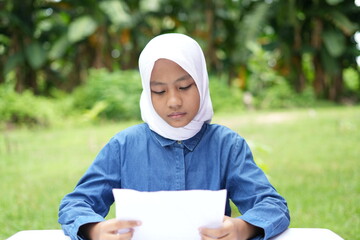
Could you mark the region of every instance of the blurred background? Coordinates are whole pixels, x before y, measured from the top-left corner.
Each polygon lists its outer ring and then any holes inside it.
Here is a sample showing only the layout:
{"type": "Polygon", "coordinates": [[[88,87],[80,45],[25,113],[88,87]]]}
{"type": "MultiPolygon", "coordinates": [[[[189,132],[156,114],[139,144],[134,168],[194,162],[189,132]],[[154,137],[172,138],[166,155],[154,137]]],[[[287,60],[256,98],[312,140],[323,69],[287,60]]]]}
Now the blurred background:
{"type": "MultiPolygon", "coordinates": [[[[106,118],[125,119],[139,117],[137,102],[132,103],[132,99],[136,100],[140,89],[137,70],[138,57],[145,44],[156,35],[168,32],[178,32],[190,35],[200,43],[205,53],[210,74],[218,87],[231,88],[239,101],[230,101],[230,106],[253,108],[283,108],[295,106],[308,106],[319,100],[348,104],[358,103],[360,96],[360,79],[359,75],[360,53],[360,1],[344,0],[279,1],[275,0],[205,0],[199,1],[179,0],[105,0],[101,1],[89,0],[68,1],[64,0],[34,0],[22,1],[0,0],[0,92],[2,96],[0,105],[1,123],[32,123],[51,124],[51,114],[36,107],[38,113],[33,116],[11,99],[20,97],[25,102],[39,102],[38,96],[46,97],[50,105],[70,93],[75,93],[71,104],[65,110],[83,110],[96,108],[96,114],[106,118]],[[123,106],[113,106],[116,96],[103,96],[101,85],[110,85],[121,91],[124,99],[130,98],[123,106]],[[79,93],[78,88],[93,84],[79,93]]],[[[220,103],[215,106],[217,110],[227,103],[220,103]]],[[[213,91],[213,97],[217,100],[217,92],[213,91]]],[[[52,106],[55,113],[58,107],[52,106]]]]}
{"type": "Polygon", "coordinates": [[[209,71],[211,95],[215,112],[214,122],[227,125],[249,140],[257,162],[268,175],[272,182],[288,201],[292,218],[291,227],[319,227],[331,229],[347,239],[360,239],[360,66],[360,0],[344,0],[107,0],[0,0],[0,226],[0,238],[5,238],[19,231],[29,229],[55,229],[60,227],[57,223],[57,210],[60,199],[71,190],[101,148],[116,131],[140,122],[139,100],[141,85],[137,64],[139,54],[149,40],[162,33],[175,32],[188,34],[199,42],[205,54],[209,71]]]}

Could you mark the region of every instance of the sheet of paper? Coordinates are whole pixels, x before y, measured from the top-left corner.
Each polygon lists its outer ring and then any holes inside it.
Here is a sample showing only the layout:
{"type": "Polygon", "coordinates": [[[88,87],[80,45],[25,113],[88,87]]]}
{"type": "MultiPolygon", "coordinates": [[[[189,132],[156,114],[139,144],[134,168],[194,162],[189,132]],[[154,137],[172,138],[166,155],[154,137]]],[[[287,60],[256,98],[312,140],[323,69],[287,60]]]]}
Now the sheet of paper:
{"type": "Polygon", "coordinates": [[[225,210],[226,198],[226,190],[213,191],[207,190],[168,191],[150,192],[142,192],[126,189],[113,189],[113,193],[115,198],[116,218],[122,220],[140,220],[143,224],[135,229],[133,240],[197,240],[201,239],[198,228],[203,227],[216,228],[220,226],[223,220],[225,210]]]}

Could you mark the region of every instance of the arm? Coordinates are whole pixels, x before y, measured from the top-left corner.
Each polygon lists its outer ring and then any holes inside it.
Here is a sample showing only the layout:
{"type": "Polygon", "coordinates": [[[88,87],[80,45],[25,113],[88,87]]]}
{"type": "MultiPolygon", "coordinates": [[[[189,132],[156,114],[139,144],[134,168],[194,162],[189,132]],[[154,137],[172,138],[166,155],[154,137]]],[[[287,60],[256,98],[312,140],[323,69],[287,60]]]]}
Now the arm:
{"type": "Polygon", "coordinates": [[[249,147],[241,137],[237,137],[234,148],[232,152],[230,164],[228,170],[226,187],[229,193],[229,196],[243,215],[238,218],[252,225],[262,229],[264,239],[268,239],[286,230],[290,222],[290,218],[286,201],[274,188],[269,182],[262,170],[256,165],[249,147]]]}
{"type": "Polygon", "coordinates": [[[120,187],[120,173],[119,146],[116,140],[112,139],[100,152],[93,163],[79,182],[74,191],[64,197],[60,205],[59,214],[59,221],[66,235],[69,235],[73,240],[81,238],[78,234],[80,227],[85,224],[99,222],[103,221],[109,210],[110,206],[113,202],[112,188],[120,187]]]}

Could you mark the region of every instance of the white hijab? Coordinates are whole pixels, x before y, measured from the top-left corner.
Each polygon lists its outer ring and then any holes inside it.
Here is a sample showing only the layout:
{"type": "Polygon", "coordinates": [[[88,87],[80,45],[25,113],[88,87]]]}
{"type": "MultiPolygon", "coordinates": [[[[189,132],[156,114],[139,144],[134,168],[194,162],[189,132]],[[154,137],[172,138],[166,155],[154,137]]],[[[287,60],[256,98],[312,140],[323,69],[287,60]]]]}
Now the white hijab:
{"type": "Polygon", "coordinates": [[[213,111],[210,96],[208,82],[208,76],[205,59],[201,48],[196,41],[186,35],[175,33],[170,33],[157,36],[150,41],[145,47],[139,57],[139,68],[142,81],[143,90],[141,95],[140,102],[141,115],[144,122],[148,123],[151,130],[166,138],[174,140],[185,140],[191,138],[199,132],[204,122],[210,122],[213,115],[213,111]],[[189,73],[196,83],[200,97],[200,104],[198,113],[190,123],[183,127],[175,128],[170,125],[157,114],[152,104],[150,86],[150,79],[153,67],[156,61],[162,58],[167,59],[176,63],[189,73]]]}

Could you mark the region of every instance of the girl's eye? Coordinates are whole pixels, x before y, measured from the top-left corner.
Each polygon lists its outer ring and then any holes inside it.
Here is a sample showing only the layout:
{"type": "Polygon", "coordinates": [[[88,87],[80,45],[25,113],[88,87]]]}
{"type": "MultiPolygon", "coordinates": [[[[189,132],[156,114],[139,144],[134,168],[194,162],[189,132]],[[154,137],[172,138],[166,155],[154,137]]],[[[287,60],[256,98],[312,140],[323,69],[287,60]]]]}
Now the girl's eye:
{"type": "Polygon", "coordinates": [[[164,90],[160,91],[151,90],[151,92],[155,94],[160,95],[164,94],[166,92],[164,90]]]}
{"type": "Polygon", "coordinates": [[[186,90],[190,88],[193,84],[192,82],[190,85],[183,87],[178,88],[181,90],[186,90]]]}

